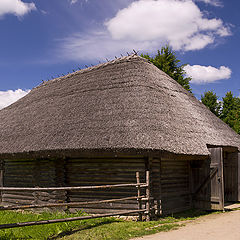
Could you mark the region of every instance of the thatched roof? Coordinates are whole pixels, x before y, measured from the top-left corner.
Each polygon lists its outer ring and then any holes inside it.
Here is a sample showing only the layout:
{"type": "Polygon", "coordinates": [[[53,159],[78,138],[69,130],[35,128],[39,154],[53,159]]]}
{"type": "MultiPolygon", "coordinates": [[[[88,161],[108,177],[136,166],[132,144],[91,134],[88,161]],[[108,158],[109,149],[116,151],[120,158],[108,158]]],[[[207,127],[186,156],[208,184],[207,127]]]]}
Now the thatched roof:
{"type": "Polygon", "coordinates": [[[139,150],[161,150],[178,154],[201,155],[209,155],[206,144],[213,145],[240,147],[240,136],[214,115],[200,102],[193,96],[185,90],[175,81],[146,60],[137,56],[129,56],[107,63],[76,72],[60,78],[49,81],[34,89],[26,96],[10,106],[0,111],[0,154],[7,153],[13,153],[36,152],[46,150],[104,150],[109,149],[117,151],[132,149],[139,150]]]}

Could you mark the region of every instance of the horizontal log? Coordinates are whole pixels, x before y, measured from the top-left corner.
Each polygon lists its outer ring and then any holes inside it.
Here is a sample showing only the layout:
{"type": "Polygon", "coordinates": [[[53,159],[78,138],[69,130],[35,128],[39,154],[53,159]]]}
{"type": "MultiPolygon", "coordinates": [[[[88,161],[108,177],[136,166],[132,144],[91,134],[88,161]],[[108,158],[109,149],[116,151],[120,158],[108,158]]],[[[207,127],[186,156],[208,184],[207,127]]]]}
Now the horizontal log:
{"type": "Polygon", "coordinates": [[[28,226],[39,225],[55,223],[66,222],[81,220],[84,220],[98,218],[115,216],[120,215],[128,215],[134,213],[144,212],[147,210],[145,209],[141,210],[123,211],[115,212],[117,213],[104,214],[100,214],[92,216],[85,216],[69,218],[62,219],[46,220],[30,222],[15,223],[9,224],[4,224],[0,225],[0,229],[5,229],[21,227],[28,226]]]}
{"type": "Polygon", "coordinates": [[[34,200],[34,196],[19,195],[9,194],[2,194],[2,198],[9,199],[14,199],[17,200],[15,199],[19,200],[17,199],[30,200],[34,200]]]}
{"type": "MultiPolygon", "coordinates": [[[[76,202],[68,203],[64,203],[46,204],[38,204],[23,206],[6,206],[0,207],[0,210],[12,210],[23,209],[34,208],[51,207],[59,207],[68,206],[68,207],[85,205],[88,204],[93,204],[110,203],[124,201],[135,199],[139,199],[139,198],[134,196],[134,197],[121,198],[117,199],[100,200],[94,201],[76,202]]],[[[144,196],[139,197],[142,198],[144,198],[144,196]]]]}
{"type": "Polygon", "coordinates": [[[22,187],[24,188],[12,187],[0,187],[0,191],[44,191],[61,190],[73,190],[90,189],[100,189],[109,188],[126,187],[137,187],[135,186],[143,187],[147,187],[147,185],[145,184],[117,184],[113,185],[108,185],[90,186],[72,187],[59,187],[37,188],[39,187],[32,188],[22,187]]]}
{"type": "Polygon", "coordinates": [[[144,158],[139,158],[133,157],[131,158],[81,158],[73,159],[69,159],[66,161],[67,163],[76,162],[90,162],[92,163],[97,162],[95,163],[101,162],[99,163],[104,162],[108,162],[112,163],[117,162],[133,162],[144,161],[144,158]]]}
{"type": "Polygon", "coordinates": [[[33,198],[33,200],[25,199],[14,199],[6,198],[8,199],[3,198],[2,201],[2,202],[5,206],[6,204],[9,205],[9,204],[6,203],[10,203],[11,205],[13,204],[28,205],[32,204],[34,200],[33,198]]]}

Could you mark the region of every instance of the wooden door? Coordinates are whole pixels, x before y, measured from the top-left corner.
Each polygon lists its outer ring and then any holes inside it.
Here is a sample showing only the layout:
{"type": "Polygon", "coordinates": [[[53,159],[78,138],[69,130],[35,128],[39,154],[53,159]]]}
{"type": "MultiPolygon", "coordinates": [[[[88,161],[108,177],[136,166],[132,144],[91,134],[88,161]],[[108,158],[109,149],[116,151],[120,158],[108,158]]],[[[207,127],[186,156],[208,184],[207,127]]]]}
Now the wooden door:
{"type": "Polygon", "coordinates": [[[223,168],[223,152],[222,148],[218,147],[219,148],[209,148],[210,153],[211,157],[210,170],[210,175],[211,195],[211,209],[218,210],[223,210],[224,208],[224,187],[223,168]]]}
{"type": "Polygon", "coordinates": [[[194,186],[193,196],[194,202],[195,207],[207,210],[213,209],[214,210],[224,210],[224,191],[223,168],[223,153],[222,148],[218,148],[209,148],[210,156],[210,161],[206,161],[202,163],[198,166],[196,163],[192,163],[192,182],[194,186]]]}

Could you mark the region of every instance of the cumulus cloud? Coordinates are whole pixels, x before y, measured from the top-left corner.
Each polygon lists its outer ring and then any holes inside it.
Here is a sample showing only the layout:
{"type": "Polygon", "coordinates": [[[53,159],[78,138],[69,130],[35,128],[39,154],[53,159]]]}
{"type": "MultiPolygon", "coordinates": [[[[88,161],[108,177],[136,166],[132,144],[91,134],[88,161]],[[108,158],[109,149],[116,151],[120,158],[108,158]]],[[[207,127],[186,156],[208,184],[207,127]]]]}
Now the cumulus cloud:
{"type": "Polygon", "coordinates": [[[217,68],[210,66],[192,65],[193,66],[187,65],[183,68],[186,72],[188,77],[192,77],[192,79],[191,83],[199,84],[210,83],[220,80],[224,79],[228,79],[232,76],[231,75],[232,72],[230,68],[223,66],[217,68]]]}
{"type": "Polygon", "coordinates": [[[167,42],[172,46],[174,50],[196,50],[201,49],[214,42],[216,38],[231,35],[230,31],[227,26],[226,27],[221,19],[210,19],[206,18],[199,8],[192,0],[141,0],[140,1],[134,2],[128,7],[119,11],[116,16],[105,23],[113,39],[120,40],[130,39],[133,41],[139,40],[144,41],[150,41],[167,42]]]}
{"type": "Polygon", "coordinates": [[[19,99],[23,97],[28,93],[29,93],[30,90],[25,90],[27,91],[20,89],[14,91],[12,90],[4,91],[0,91],[0,109],[1,109],[8,106],[9,105],[13,103],[19,99]]]}
{"type": "Polygon", "coordinates": [[[36,9],[36,7],[34,3],[26,3],[20,0],[1,0],[0,3],[0,16],[4,16],[6,14],[13,14],[19,17],[20,17],[30,12],[31,11],[36,9]]]}
{"type": "Polygon", "coordinates": [[[106,20],[104,24],[98,29],[93,29],[86,33],[76,33],[62,40],[57,55],[68,59],[76,60],[85,59],[96,59],[115,56],[116,55],[125,54],[133,49],[143,51],[152,52],[164,45],[169,44],[174,50],[189,51],[200,50],[211,44],[216,44],[220,38],[231,35],[230,27],[220,19],[206,17],[193,0],[141,0],[133,2],[126,7],[120,10],[113,18],[106,20]]]}

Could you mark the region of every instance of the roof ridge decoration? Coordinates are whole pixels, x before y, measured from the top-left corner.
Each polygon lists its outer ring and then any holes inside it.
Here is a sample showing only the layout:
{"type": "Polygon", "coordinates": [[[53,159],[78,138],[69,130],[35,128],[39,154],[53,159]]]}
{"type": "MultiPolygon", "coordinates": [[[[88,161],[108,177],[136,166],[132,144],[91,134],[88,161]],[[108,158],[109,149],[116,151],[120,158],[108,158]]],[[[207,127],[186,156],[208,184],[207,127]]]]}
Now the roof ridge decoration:
{"type": "Polygon", "coordinates": [[[131,59],[138,58],[146,62],[151,63],[150,61],[140,56],[135,53],[128,56],[123,56],[116,59],[111,60],[104,63],[97,64],[93,66],[90,66],[86,68],[69,73],[63,76],[57,77],[53,79],[46,81],[44,81],[34,88],[33,89],[43,86],[51,82],[52,82],[69,78],[73,76],[81,74],[98,69],[108,66],[108,65],[120,63],[123,61],[130,61],[131,59]]]}

